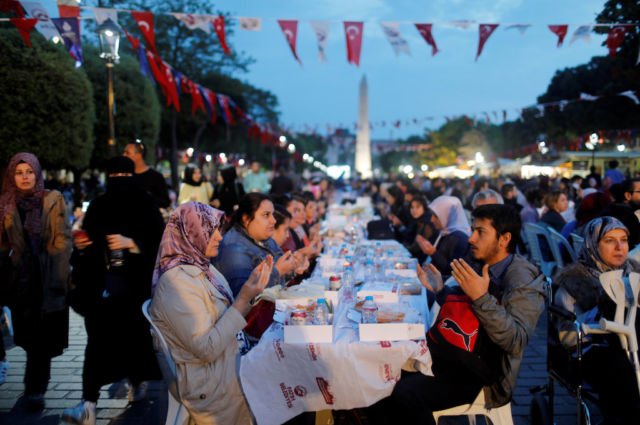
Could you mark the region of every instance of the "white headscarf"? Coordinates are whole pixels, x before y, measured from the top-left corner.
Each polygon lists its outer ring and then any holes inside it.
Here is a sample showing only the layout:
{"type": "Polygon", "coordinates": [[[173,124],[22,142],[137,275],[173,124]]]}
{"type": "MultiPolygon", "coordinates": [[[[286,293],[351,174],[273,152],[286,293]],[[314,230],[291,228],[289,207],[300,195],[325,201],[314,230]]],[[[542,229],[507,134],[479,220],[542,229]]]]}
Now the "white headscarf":
{"type": "Polygon", "coordinates": [[[460,200],[456,197],[450,196],[441,196],[436,198],[433,202],[429,204],[429,208],[438,218],[443,226],[442,233],[449,234],[455,231],[460,231],[464,233],[468,236],[471,234],[470,226],[460,200]]]}

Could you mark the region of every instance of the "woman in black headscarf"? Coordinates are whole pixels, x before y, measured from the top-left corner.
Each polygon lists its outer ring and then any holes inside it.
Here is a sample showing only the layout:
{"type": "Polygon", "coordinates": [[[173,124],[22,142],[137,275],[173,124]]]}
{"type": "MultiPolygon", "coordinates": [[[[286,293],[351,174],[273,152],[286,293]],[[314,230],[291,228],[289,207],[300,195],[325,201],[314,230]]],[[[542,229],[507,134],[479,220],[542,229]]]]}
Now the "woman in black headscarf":
{"type": "Polygon", "coordinates": [[[212,199],[212,205],[224,211],[226,216],[230,217],[239,205],[240,199],[244,197],[245,193],[243,186],[240,182],[237,181],[237,174],[234,166],[230,166],[221,170],[220,172],[223,183],[216,186],[212,199]]]}
{"type": "MultiPolygon", "coordinates": [[[[585,243],[577,261],[561,270],[554,280],[559,288],[554,297],[554,303],[575,314],[580,322],[596,322],[601,318],[613,320],[616,307],[603,288],[599,279],[602,273],[621,269],[623,278],[627,278],[631,272],[640,272],[640,265],[628,258],[629,246],[629,230],[616,218],[606,216],[593,219],[584,228],[585,243]]],[[[640,414],[640,397],[633,369],[616,334],[590,336],[591,345],[586,349],[583,345],[583,355],[582,374],[599,396],[599,405],[606,424],[621,424],[634,423],[640,414]]],[[[566,346],[573,348],[576,343],[575,325],[573,321],[558,323],[560,341],[566,346]]],[[[636,317],[636,335],[640,324],[640,317],[636,317]]],[[[637,303],[637,299],[630,302],[637,303]]]]}
{"type": "Polygon", "coordinates": [[[85,325],[88,337],[83,370],[83,402],[76,406],[63,412],[63,419],[80,424],[92,424],[95,420],[95,405],[102,385],[128,378],[133,386],[129,395],[130,402],[145,398],[147,380],[160,378],[146,321],[141,311],[141,304],[151,296],[151,282],[157,251],[164,227],[162,218],[152,199],[133,179],[134,163],[127,157],[114,157],[107,162],[107,185],[105,194],[95,199],[89,206],[82,225],[89,238],[74,240],[75,250],[72,258],[74,283],[81,294],[77,305],[72,306],[85,316],[85,325]],[[82,422],[83,418],[89,418],[88,422],[82,422]]]}
{"type": "Polygon", "coordinates": [[[213,189],[210,183],[204,180],[201,169],[194,164],[188,164],[185,168],[183,182],[180,187],[178,199],[178,204],[181,204],[192,201],[208,204],[213,193],[213,189]]]}
{"type": "Polygon", "coordinates": [[[26,408],[36,411],[44,409],[44,397],[50,376],[51,358],[61,354],[68,344],[68,309],[66,301],[71,245],[70,228],[63,197],[59,192],[45,190],[40,163],[34,154],[18,153],[11,158],[5,174],[0,201],[0,269],[0,305],[8,305],[12,311],[15,343],[26,351],[27,359],[24,379],[26,408]]]}

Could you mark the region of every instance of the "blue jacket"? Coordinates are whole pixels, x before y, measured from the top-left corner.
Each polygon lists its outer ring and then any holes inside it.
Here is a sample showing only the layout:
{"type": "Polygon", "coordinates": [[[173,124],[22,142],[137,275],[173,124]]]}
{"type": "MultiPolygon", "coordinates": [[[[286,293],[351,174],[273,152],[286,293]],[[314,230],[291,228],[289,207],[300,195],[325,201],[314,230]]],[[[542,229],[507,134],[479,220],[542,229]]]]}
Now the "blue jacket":
{"type": "MultiPolygon", "coordinates": [[[[263,243],[263,246],[258,245],[253,239],[249,237],[245,230],[236,225],[226,232],[221,243],[220,243],[218,256],[214,258],[212,262],[215,268],[223,274],[229,284],[234,296],[238,294],[243,284],[247,281],[253,270],[267,255],[272,254],[275,263],[283,254],[282,251],[274,240],[270,238],[263,243]]],[[[277,284],[282,285],[285,281],[274,266],[268,286],[273,286],[277,284]]]]}

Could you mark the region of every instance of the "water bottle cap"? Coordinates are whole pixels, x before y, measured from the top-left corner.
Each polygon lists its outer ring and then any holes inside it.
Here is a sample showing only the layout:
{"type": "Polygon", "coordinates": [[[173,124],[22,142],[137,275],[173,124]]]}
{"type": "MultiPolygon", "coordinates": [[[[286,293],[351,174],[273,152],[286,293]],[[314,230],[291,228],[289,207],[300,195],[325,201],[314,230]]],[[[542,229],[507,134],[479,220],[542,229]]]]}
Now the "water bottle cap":
{"type": "Polygon", "coordinates": [[[374,297],[373,299],[373,296],[366,296],[365,299],[365,301],[373,301],[374,297]]]}
{"type": "Polygon", "coordinates": [[[318,300],[317,298],[317,303],[320,304],[326,304],[326,299],[324,298],[319,298],[318,300]]]}

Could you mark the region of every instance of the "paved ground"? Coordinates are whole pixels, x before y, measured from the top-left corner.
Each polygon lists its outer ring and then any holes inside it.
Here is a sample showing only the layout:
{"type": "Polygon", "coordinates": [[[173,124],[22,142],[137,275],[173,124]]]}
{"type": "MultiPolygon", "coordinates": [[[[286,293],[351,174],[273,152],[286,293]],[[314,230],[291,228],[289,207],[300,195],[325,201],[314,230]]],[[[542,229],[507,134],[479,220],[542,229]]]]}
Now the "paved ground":
{"type": "MultiPolygon", "coordinates": [[[[40,414],[26,414],[19,407],[19,400],[23,390],[22,382],[25,364],[24,350],[16,347],[8,350],[8,358],[11,364],[6,383],[0,387],[0,425],[58,425],[63,408],[77,404],[81,397],[81,375],[86,339],[82,319],[72,312],[70,322],[70,345],[63,355],[54,359],[52,367],[52,375],[46,398],[47,408],[40,414]]],[[[151,385],[148,401],[129,406],[125,394],[121,394],[119,399],[117,392],[122,389],[122,384],[103,388],[97,411],[99,425],[163,425],[166,407],[166,391],[161,381],[151,385]]],[[[514,420],[516,425],[529,425],[529,409],[531,397],[529,388],[546,383],[546,354],[545,335],[546,323],[543,319],[538,327],[535,338],[526,351],[512,405],[514,420]]],[[[571,397],[558,394],[556,398],[556,425],[575,424],[575,403],[571,397]]]]}

